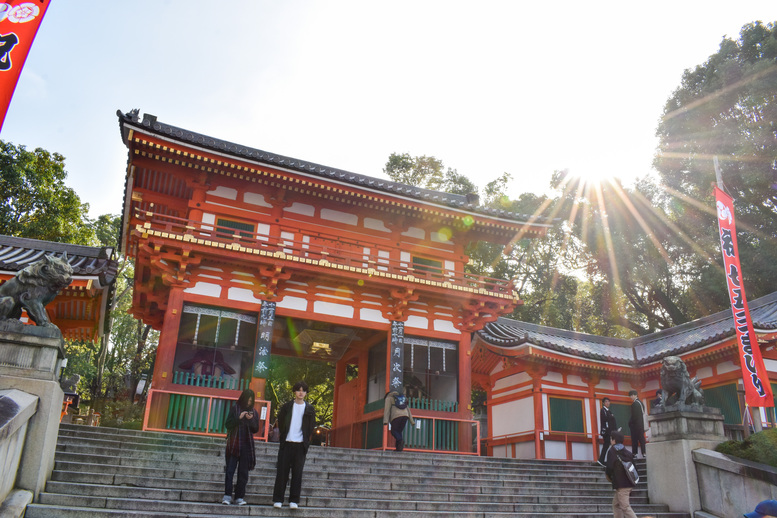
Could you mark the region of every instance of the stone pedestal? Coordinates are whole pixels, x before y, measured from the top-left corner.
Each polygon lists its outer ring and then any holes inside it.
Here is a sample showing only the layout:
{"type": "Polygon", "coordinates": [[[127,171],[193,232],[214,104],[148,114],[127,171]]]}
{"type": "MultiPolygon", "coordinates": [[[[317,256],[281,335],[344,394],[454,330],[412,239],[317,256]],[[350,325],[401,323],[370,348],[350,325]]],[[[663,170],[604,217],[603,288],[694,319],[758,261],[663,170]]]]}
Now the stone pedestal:
{"type": "MultiPolygon", "coordinates": [[[[36,497],[43,488],[54,467],[54,456],[59,426],[59,422],[64,394],[58,383],[58,376],[64,355],[63,340],[58,328],[26,326],[17,321],[7,320],[0,322],[0,389],[15,389],[38,397],[37,412],[29,419],[24,445],[19,464],[15,487],[31,491],[36,497]]],[[[9,477],[14,474],[2,474],[9,477]]]]}
{"type": "Polygon", "coordinates": [[[719,409],[704,407],[703,411],[678,410],[655,414],[648,417],[651,431],[651,440],[647,447],[647,467],[649,483],[649,502],[669,505],[670,511],[692,514],[701,508],[698,481],[692,454],[693,450],[700,448],[714,449],[718,444],[726,440],[724,431],[723,418],[719,409]]]}

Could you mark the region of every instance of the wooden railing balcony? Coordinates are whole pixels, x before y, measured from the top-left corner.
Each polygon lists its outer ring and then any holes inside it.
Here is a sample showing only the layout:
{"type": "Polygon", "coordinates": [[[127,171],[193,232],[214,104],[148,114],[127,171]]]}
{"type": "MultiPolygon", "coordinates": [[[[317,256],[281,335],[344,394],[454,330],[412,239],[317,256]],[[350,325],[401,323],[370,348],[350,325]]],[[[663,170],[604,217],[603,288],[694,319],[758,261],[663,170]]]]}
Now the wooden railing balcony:
{"type": "MultiPolygon", "coordinates": [[[[392,248],[372,242],[356,240],[319,232],[307,232],[304,241],[234,229],[137,209],[135,215],[140,230],[183,241],[218,245],[224,248],[239,251],[244,249],[264,251],[266,255],[295,262],[337,267],[342,270],[366,273],[400,281],[404,280],[461,291],[465,291],[512,299],[514,298],[513,284],[510,280],[498,279],[441,268],[426,266],[414,266],[410,262],[397,259],[400,254],[397,247],[392,248]],[[388,253],[391,257],[380,257],[379,251],[388,253]]],[[[281,227],[282,231],[290,232],[294,229],[281,227]]]]}

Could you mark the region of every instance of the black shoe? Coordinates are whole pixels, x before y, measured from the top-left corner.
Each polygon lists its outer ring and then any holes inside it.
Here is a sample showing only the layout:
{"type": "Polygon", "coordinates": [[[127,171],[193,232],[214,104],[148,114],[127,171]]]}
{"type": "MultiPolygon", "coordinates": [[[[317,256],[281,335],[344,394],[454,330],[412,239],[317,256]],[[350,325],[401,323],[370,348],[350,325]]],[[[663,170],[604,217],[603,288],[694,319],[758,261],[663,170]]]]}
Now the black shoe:
{"type": "Polygon", "coordinates": [[[403,451],[404,447],[404,442],[402,439],[401,441],[397,441],[396,451],[400,451],[399,452],[403,451]]]}

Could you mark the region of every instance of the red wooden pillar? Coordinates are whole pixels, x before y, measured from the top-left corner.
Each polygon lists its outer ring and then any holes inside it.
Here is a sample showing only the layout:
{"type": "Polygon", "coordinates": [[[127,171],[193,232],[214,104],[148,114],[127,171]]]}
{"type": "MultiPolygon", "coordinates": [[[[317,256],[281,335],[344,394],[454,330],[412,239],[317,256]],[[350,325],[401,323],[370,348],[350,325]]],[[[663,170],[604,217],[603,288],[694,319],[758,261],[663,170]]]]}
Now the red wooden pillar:
{"type": "MultiPolygon", "coordinates": [[[[598,457],[598,433],[600,428],[599,426],[597,414],[597,400],[595,390],[596,385],[598,385],[600,378],[597,376],[589,376],[584,378],[588,385],[589,391],[588,397],[590,402],[590,408],[589,413],[591,425],[593,456],[594,462],[598,457]]],[[[601,446],[606,448],[606,445],[601,446]]]]}
{"type": "MultiPolygon", "coordinates": [[[[471,333],[462,333],[459,343],[458,353],[459,373],[458,398],[459,406],[458,419],[472,419],[471,397],[472,383],[471,360],[471,333]]],[[[459,435],[459,451],[467,451],[472,442],[473,436],[477,432],[477,428],[473,429],[472,425],[466,424],[459,435]]],[[[479,437],[474,438],[479,441],[479,437]]]]}
{"type": "Polygon", "coordinates": [[[175,355],[183,303],[183,287],[173,287],[170,290],[163,323],[158,344],[151,388],[160,389],[168,389],[172,383],[175,355]]]}
{"type": "Polygon", "coordinates": [[[544,424],[542,404],[542,379],[547,371],[546,369],[534,366],[525,370],[532,377],[533,383],[534,421],[535,437],[535,459],[544,459],[542,443],[540,439],[540,434],[544,429],[544,424]]]}

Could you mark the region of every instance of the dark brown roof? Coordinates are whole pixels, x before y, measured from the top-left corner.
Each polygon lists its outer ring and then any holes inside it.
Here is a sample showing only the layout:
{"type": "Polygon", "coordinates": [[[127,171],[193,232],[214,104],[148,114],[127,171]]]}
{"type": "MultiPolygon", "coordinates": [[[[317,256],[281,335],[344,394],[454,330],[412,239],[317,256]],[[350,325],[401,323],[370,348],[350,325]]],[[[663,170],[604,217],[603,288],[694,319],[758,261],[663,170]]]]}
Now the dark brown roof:
{"type": "Polygon", "coordinates": [[[255,162],[296,171],[306,174],[347,183],[360,187],[401,196],[440,206],[444,206],[517,222],[531,221],[536,225],[551,225],[557,221],[547,218],[513,212],[478,205],[478,196],[454,194],[424,189],[384,179],[380,179],[306,161],[276,154],[218,139],[160,122],[155,115],[144,114],[141,121],[137,109],[125,114],[117,110],[123,139],[126,145],[129,131],[133,126],[180,142],[255,162]]]}
{"type": "Polygon", "coordinates": [[[0,235],[0,270],[13,273],[18,272],[47,255],[54,255],[61,258],[67,252],[68,262],[77,276],[92,276],[98,279],[101,287],[106,287],[113,283],[116,277],[118,265],[117,261],[113,259],[114,251],[113,247],[95,247],[22,238],[0,235]]]}
{"type": "MultiPolygon", "coordinates": [[[[639,366],[655,362],[669,355],[679,355],[734,336],[734,321],[732,311],[729,309],[662,331],[632,339],[623,339],[604,337],[533,324],[505,318],[500,318],[476,333],[477,337],[496,349],[510,350],[525,344],[529,344],[587,359],[605,361],[633,366],[639,366]]],[[[755,331],[770,332],[777,329],[777,292],[748,302],[755,331]]]]}

